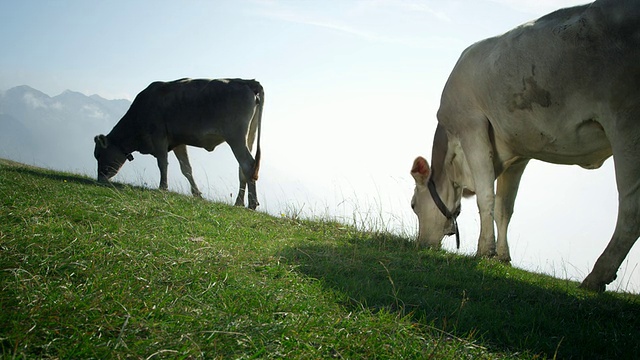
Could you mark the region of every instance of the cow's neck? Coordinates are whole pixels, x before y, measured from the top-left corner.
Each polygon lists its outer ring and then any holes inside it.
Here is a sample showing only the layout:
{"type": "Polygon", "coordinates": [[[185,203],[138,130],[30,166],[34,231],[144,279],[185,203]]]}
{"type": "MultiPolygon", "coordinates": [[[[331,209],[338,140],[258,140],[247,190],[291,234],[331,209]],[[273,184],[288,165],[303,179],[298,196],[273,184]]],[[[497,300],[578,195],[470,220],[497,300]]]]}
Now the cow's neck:
{"type": "Polygon", "coordinates": [[[443,164],[439,171],[434,170],[434,181],[437,186],[437,190],[442,198],[450,209],[456,208],[460,202],[462,194],[462,189],[468,187],[466,183],[464,175],[465,159],[464,155],[461,151],[461,147],[456,149],[449,149],[454,153],[448,153],[443,164]]]}
{"type": "Polygon", "coordinates": [[[463,188],[473,188],[472,183],[469,182],[469,177],[465,175],[469,173],[465,155],[457,139],[450,139],[447,135],[445,130],[439,124],[434,139],[434,145],[432,151],[432,163],[433,179],[438,193],[447,206],[453,209],[459,205],[463,188]]]}
{"type": "Polygon", "coordinates": [[[138,143],[136,137],[137,135],[133,133],[128,129],[122,126],[120,126],[123,121],[121,120],[112,130],[107,136],[110,142],[121,149],[125,154],[130,154],[135,151],[139,150],[136,145],[138,143]]]}

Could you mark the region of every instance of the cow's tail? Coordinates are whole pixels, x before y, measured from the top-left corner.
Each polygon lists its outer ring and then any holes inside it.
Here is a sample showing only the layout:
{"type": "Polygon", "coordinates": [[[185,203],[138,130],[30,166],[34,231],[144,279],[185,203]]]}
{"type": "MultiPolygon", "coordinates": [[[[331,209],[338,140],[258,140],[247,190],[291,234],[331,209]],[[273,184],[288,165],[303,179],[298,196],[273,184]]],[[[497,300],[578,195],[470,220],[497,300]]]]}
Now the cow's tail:
{"type": "Polygon", "coordinates": [[[252,88],[256,96],[256,110],[252,122],[252,127],[257,133],[257,147],[255,157],[255,163],[254,170],[252,178],[254,181],[258,180],[259,174],[261,155],[261,145],[260,147],[261,129],[262,117],[264,102],[264,90],[260,84],[256,80],[255,84],[252,88]]]}

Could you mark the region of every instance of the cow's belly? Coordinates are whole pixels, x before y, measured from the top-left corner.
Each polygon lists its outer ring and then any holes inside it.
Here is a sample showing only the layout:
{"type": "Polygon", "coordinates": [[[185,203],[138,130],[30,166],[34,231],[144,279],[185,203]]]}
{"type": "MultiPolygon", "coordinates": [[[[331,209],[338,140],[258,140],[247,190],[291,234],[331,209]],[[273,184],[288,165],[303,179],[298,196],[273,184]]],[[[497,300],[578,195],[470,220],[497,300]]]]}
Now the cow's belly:
{"type": "Polygon", "coordinates": [[[187,145],[206,149],[208,151],[212,151],[219,145],[226,140],[220,135],[216,134],[182,134],[173,136],[173,141],[174,145],[180,145],[184,144],[187,145]]]}
{"type": "Polygon", "coordinates": [[[225,141],[223,137],[219,135],[208,135],[194,138],[191,145],[203,148],[208,151],[212,151],[219,145],[225,141]]]}
{"type": "Polygon", "coordinates": [[[558,164],[572,164],[591,169],[600,167],[606,159],[612,155],[611,146],[601,125],[593,120],[584,120],[573,123],[569,122],[538,122],[532,121],[524,122],[501,128],[501,134],[496,134],[497,141],[503,140],[507,148],[510,148],[513,153],[520,156],[558,164]]]}

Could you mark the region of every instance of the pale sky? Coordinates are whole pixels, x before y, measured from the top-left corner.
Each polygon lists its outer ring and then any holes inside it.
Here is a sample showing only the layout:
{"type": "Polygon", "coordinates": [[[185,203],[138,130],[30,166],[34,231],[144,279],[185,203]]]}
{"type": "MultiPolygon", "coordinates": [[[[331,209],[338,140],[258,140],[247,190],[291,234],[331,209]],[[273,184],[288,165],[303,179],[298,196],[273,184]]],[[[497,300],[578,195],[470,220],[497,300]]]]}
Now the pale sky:
{"type": "MultiPolygon", "coordinates": [[[[441,0],[407,1],[396,0],[248,1],[0,1],[0,91],[26,84],[53,97],[67,89],[109,98],[132,99],[152,81],[192,77],[217,78],[230,77],[255,78],[262,83],[267,94],[263,122],[263,168],[258,186],[261,210],[276,214],[301,212],[304,216],[341,217],[347,222],[375,223],[415,237],[417,221],[409,206],[414,184],[408,170],[418,154],[429,158],[441,89],[462,50],[476,41],[493,36],[559,8],[586,3],[578,0],[441,0]]],[[[523,178],[509,235],[514,266],[582,281],[610,240],[617,211],[617,195],[611,159],[598,171],[532,162],[523,178]]],[[[236,192],[236,165],[227,148],[210,154],[196,149],[191,151],[196,179],[210,196],[230,201],[229,192],[236,192]]],[[[640,246],[636,245],[618,273],[619,280],[607,288],[640,291],[640,246]]],[[[464,203],[461,218],[462,252],[474,253],[479,229],[475,199],[464,203]]],[[[119,181],[143,181],[157,187],[155,162],[150,158],[125,165],[119,181]]],[[[175,164],[170,165],[170,186],[182,191],[187,187],[175,164]]],[[[453,239],[446,239],[445,247],[455,252],[453,239]]],[[[91,156],[93,143],[87,137],[87,156],[91,156]]],[[[96,169],[76,169],[93,176],[96,169]]],[[[112,127],[98,130],[107,134],[112,127]]]]}

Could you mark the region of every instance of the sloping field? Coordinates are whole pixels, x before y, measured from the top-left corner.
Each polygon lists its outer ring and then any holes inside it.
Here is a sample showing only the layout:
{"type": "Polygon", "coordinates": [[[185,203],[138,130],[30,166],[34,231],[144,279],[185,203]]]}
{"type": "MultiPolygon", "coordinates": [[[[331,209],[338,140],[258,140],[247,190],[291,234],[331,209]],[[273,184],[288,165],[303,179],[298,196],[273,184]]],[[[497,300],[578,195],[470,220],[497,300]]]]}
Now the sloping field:
{"type": "Polygon", "coordinates": [[[409,240],[386,234],[361,232],[344,225],[325,221],[297,221],[196,199],[182,195],[120,185],[102,186],[87,178],[0,161],[0,355],[5,358],[130,358],[147,359],[170,358],[349,358],[413,359],[508,358],[634,358],[640,351],[640,296],[615,293],[594,294],[577,289],[578,284],[511,268],[492,261],[415,248],[409,240]]]}

